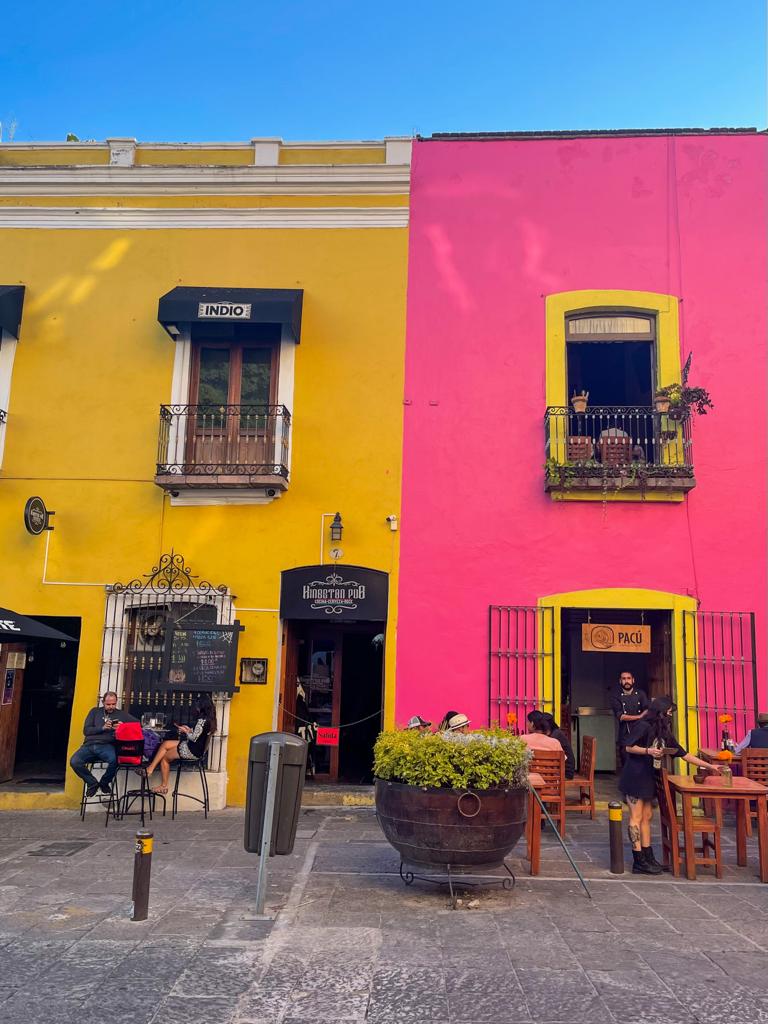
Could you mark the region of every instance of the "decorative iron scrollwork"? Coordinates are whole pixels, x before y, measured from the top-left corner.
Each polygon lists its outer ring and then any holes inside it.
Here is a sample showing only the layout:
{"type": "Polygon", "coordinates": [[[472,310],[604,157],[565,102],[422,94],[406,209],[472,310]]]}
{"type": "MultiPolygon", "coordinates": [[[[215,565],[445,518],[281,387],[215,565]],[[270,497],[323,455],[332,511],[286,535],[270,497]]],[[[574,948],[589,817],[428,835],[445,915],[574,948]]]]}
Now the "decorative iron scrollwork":
{"type": "Polygon", "coordinates": [[[146,593],[162,595],[182,595],[189,593],[199,596],[210,594],[226,595],[229,591],[225,585],[216,586],[192,573],[191,569],[187,566],[183,555],[171,549],[168,553],[163,554],[150,572],[125,584],[118,582],[107,588],[113,593],[146,593]]]}

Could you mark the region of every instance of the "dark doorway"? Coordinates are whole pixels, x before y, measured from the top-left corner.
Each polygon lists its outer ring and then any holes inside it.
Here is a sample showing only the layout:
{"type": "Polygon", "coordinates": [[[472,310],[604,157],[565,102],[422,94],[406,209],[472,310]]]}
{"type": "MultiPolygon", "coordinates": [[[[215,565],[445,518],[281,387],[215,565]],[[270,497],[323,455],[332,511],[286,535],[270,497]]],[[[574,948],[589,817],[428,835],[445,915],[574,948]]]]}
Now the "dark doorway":
{"type": "MultiPolygon", "coordinates": [[[[13,784],[43,788],[52,787],[61,788],[64,784],[79,647],[77,643],[46,640],[27,644],[19,718],[13,784]]],[[[77,640],[81,631],[81,619],[74,617],[35,616],[36,620],[77,640]]]]}
{"type": "Polygon", "coordinates": [[[588,391],[590,407],[623,406],[648,408],[652,405],[653,389],[652,344],[646,341],[600,342],[580,342],[567,344],[568,394],[588,391]]]}
{"type": "Polygon", "coordinates": [[[373,780],[373,746],[381,728],[382,688],[384,633],[374,627],[356,632],[345,632],[343,643],[341,702],[341,722],[345,724],[340,735],[339,775],[346,781],[355,784],[370,784],[373,780]]]}
{"type": "Polygon", "coordinates": [[[561,690],[561,725],[570,731],[575,752],[583,735],[593,735],[597,741],[597,771],[612,771],[616,769],[616,729],[614,716],[611,710],[611,699],[618,690],[619,675],[623,671],[632,672],[638,688],[646,693],[649,699],[672,692],[671,613],[663,610],[605,609],[571,609],[562,611],[561,690]],[[582,651],[582,625],[587,622],[651,626],[651,653],[627,653],[582,651]]]}
{"type": "MultiPolygon", "coordinates": [[[[372,781],[373,745],[381,728],[382,711],[384,644],[384,625],[375,623],[333,624],[287,621],[285,627],[284,678],[281,705],[281,729],[298,733],[307,722],[318,728],[338,729],[338,742],[328,745],[310,740],[311,776],[320,782],[344,781],[353,784],[366,784],[372,781]]],[[[312,728],[306,737],[315,735],[312,728]]]]}

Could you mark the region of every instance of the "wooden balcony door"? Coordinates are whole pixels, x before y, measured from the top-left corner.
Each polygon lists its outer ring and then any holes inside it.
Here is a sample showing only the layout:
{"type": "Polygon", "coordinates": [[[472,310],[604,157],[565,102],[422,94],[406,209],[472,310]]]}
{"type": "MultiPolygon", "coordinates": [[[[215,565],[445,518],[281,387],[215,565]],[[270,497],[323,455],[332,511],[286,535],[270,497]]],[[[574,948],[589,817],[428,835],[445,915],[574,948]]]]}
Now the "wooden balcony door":
{"type": "Polygon", "coordinates": [[[190,416],[187,432],[188,462],[193,466],[210,466],[215,473],[218,467],[274,463],[275,416],[269,414],[269,408],[275,401],[277,374],[277,347],[234,342],[201,342],[194,346],[191,383],[190,404],[199,407],[190,416]]]}

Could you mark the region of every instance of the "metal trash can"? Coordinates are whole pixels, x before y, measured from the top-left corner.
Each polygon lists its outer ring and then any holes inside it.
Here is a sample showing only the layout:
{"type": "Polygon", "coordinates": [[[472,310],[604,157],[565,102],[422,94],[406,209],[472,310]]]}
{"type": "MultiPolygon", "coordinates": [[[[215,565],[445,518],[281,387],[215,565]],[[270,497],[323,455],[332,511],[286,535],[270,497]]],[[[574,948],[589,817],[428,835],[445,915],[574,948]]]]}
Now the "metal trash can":
{"type": "Polygon", "coordinates": [[[268,732],[251,738],[250,743],[246,803],[244,845],[247,852],[261,853],[262,831],[265,814],[271,742],[280,744],[273,822],[269,856],[291,854],[294,846],[305,776],[307,759],[307,743],[297,735],[280,732],[268,732]]]}

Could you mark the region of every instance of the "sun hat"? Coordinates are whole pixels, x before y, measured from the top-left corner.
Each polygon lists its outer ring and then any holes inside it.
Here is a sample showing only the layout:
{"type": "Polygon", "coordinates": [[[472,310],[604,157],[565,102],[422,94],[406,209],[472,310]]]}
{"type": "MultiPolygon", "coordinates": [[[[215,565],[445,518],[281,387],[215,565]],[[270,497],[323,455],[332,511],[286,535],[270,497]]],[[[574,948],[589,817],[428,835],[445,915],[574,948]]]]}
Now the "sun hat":
{"type": "Polygon", "coordinates": [[[430,726],[432,723],[415,714],[410,719],[406,725],[406,729],[411,730],[430,726]]]}
{"type": "Polygon", "coordinates": [[[447,725],[447,731],[454,731],[470,724],[469,718],[464,714],[459,713],[450,718],[447,725]]]}

